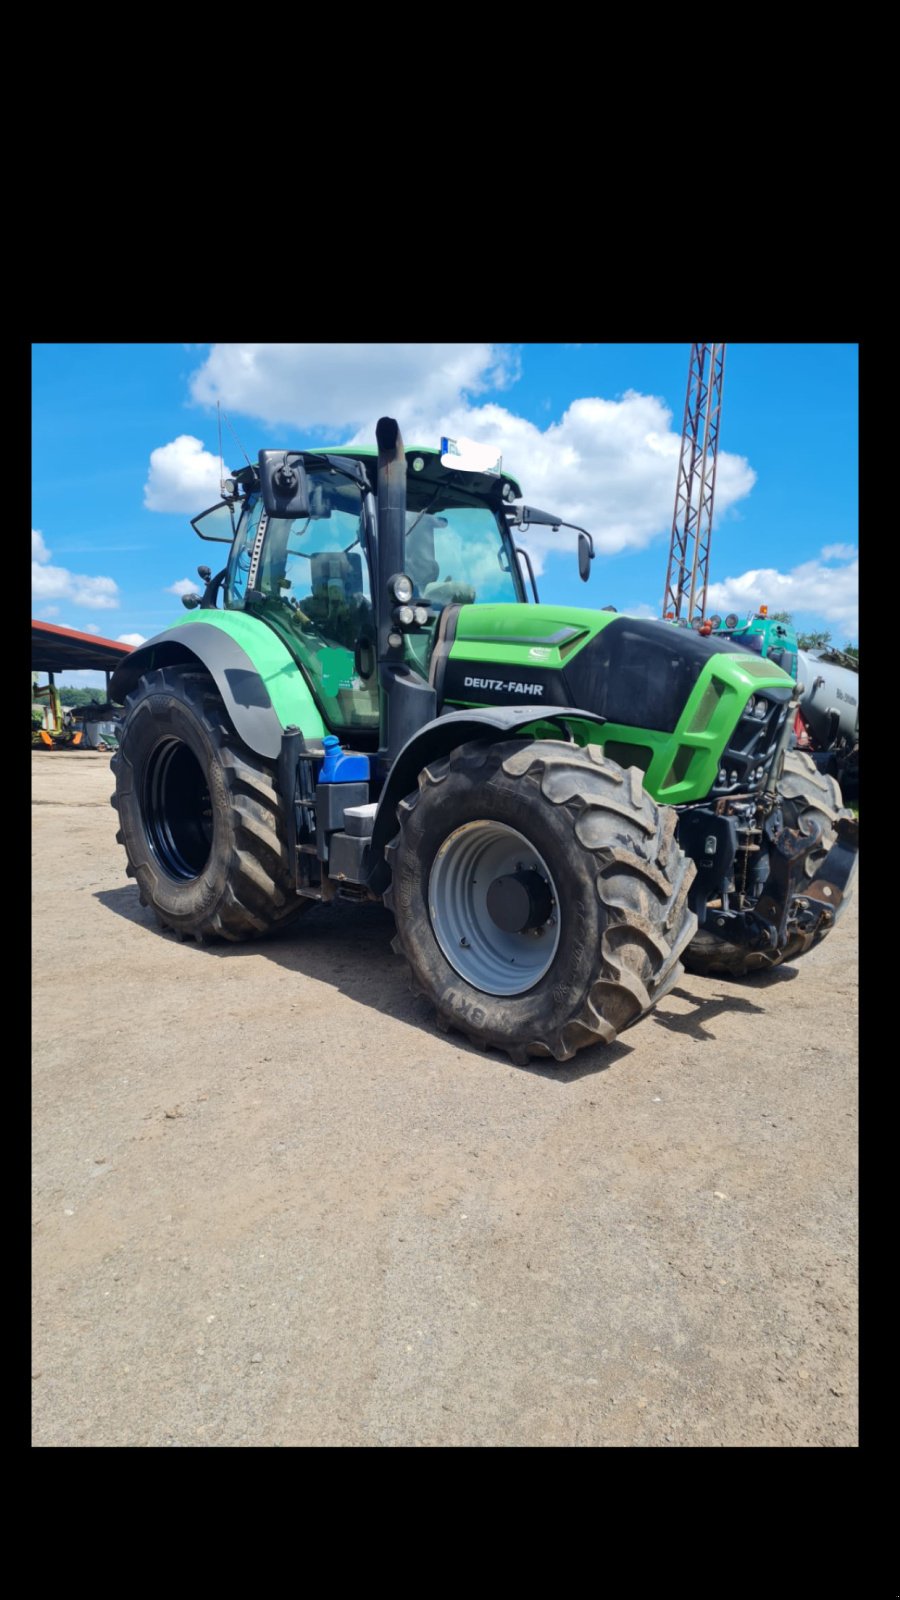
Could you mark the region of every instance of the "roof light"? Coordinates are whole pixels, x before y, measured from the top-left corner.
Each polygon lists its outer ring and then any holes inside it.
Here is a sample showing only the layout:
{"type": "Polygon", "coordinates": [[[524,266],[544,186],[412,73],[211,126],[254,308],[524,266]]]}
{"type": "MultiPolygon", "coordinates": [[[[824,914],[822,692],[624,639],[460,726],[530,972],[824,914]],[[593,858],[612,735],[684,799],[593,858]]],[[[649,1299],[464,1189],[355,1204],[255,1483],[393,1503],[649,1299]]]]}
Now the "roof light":
{"type": "Polygon", "coordinates": [[[758,615],[762,618],[768,618],[768,605],[760,605],[758,615]]]}

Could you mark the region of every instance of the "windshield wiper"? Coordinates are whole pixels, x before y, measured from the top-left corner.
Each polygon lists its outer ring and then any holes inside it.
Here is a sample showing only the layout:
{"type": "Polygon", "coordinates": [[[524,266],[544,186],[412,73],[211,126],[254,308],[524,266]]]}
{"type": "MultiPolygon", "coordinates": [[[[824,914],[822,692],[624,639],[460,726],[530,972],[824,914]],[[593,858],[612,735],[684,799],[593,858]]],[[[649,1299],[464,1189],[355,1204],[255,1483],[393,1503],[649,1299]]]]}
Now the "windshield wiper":
{"type": "Polygon", "coordinates": [[[419,514],[413,524],[406,531],[405,536],[407,540],[411,534],[418,525],[422,518],[431,513],[440,498],[444,487],[442,485],[433,499],[419,514]]]}

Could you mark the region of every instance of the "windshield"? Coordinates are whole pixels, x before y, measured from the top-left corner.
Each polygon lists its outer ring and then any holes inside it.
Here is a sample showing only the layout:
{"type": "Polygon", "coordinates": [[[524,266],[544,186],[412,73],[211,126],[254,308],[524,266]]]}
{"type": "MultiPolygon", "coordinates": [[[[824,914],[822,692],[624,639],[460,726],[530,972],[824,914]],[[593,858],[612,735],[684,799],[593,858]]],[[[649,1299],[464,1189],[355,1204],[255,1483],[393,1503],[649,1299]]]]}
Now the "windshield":
{"type": "Polygon", "coordinates": [[[406,571],[416,586],[418,596],[439,608],[449,603],[516,602],[524,598],[517,573],[510,566],[510,546],[504,541],[496,515],[486,506],[473,504],[449,506],[432,501],[423,511],[407,511],[406,571]]]}

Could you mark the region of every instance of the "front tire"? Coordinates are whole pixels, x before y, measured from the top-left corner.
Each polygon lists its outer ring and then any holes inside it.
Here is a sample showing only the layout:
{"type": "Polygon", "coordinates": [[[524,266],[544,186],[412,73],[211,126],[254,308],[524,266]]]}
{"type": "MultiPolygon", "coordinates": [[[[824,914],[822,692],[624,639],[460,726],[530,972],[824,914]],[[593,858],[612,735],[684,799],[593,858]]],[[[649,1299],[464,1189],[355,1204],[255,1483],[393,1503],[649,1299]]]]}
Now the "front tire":
{"type": "MultiPolygon", "coordinates": [[[[809,871],[797,891],[801,894],[824,861],[837,836],[837,821],[848,814],[844,807],[840,788],[835,778],[819,771],[811,757],[801,750],[786,752],[779,791],[785,828],[796,830],[802,821],[814,820],[822,827],[819,845],[806,860],[809,871]]],[[[686,952],[685,965],[690,972],[702,975],[719,972],[738,978],[795,960],[821,942],[831,930],[825,927],[810,939],[797,932],[790,936],[781,952],[752,951],[743,945],[718,939],[708,930],[699,930],[686,952]]]]}
{"type": "Polygon", "coordinates": [[[407,957],[414,983],[435,1005],[439,1025],[456,1028],[479,1046],[503,1049],[518,1063],[536,1055],[566,1062],[583,1047],[610,1042],[645,1014],[681,976],[680,955],[697,925],[686,899],[695,870],[675,841],[675,812],[658,808],[644,789],[638,769],[622,770],[598,749],[553,741],[466,744],[421,772],[418,790],[398,807],[399,832],[386,851],[393,878],[385,897],[398,923],[394,948],[407,957]]]}
{"type": "Polygon", "coordinates": [[[117,840],[126,850],[128,875],[136,879],[142,902],[153,908],[160,924],[184,938],[239,941],[286,929],[310,904],[293,893],[287,847],[283,804],[276,786],[274,764],[251,751],[235,734],[210,675],[197,668],[180,665],[155,670],[143,676],[127,700],[118,749],[111,762],[117,785],[111,801],[119,816],[117,840]]]}

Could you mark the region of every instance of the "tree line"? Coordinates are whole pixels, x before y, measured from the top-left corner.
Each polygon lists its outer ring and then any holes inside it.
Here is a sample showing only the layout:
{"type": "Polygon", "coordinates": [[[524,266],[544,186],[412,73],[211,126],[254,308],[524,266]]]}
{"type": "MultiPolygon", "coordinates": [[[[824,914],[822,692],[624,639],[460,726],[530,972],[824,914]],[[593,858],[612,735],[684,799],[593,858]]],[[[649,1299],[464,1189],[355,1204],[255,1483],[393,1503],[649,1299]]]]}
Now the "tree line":
{"type": "Polygon", "coordinates": [[[106,696],[103,688],[90,689],[65,686],[58,686],[61,704],[70,708],[79,707],[96,702],[105,703],[106,696]]]}

